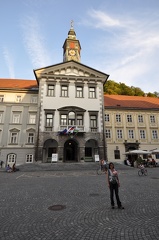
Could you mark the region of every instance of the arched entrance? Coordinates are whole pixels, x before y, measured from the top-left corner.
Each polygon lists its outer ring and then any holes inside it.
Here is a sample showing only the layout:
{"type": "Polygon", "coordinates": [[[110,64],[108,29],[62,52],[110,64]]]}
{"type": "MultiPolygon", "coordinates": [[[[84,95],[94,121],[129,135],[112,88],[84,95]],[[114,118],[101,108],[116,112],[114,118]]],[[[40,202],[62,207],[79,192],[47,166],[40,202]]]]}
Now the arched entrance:
{"type": "Polygon", "coordinates": [[[78,160],[78,144],[75,140],[71,139],[69,140],[67,140],[64,145],[64,161],[67,162],[77,162],[78,160]]]}
{"type": "Polygon", "coordinates": [[[53,154],[57,153],[58,148],[58,144],[56,140],[52,139],[49,139],[44,142],[43,151],[43,162],[51,162],[52,157],[52,153],[53,154]]]}
{"type": "Polygon", "coordinates": [[[97,141],[93,139],[90,139],[86,141],[85,146],[85,161],[95,161],[95,155],[96,155],[100,154],[98,152],[98,143],[97,141]]]}

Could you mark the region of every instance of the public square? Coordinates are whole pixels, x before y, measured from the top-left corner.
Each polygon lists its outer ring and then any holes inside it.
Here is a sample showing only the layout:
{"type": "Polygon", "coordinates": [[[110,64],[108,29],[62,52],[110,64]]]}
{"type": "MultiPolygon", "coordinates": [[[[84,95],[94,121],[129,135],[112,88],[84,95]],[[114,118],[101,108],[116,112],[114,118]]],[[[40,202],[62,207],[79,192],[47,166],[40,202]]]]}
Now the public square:
{"type": "Polygon", "coordinates": [[[118,171],[121,185],[119,192],[120,199],[125,209],[121,210],[117,208],[111,209],[110,204],[109,191],[106,180],[106,174],[97,175],[96,171],[97,167],[97,163],[89,163],[73,164],[69,163],[57,164],[36,164],[20,166],[20,171],[13,173],[7,173],[1,170],[0,175],[0,240],[86,240],[90,239],[113,240],[155,240],[159,239],[159,167],[153,168],[147,168],[148,172],[148,176],[138,176],[138,169],[115,163],[115,167],[118,171]]]}

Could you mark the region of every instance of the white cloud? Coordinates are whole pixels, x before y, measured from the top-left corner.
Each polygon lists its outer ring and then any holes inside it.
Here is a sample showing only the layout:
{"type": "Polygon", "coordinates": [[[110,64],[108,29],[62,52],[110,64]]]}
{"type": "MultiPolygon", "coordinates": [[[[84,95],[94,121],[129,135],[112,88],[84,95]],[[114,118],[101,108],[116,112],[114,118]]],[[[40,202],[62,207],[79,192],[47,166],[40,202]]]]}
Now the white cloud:
{"type": "Polygon", "coordinates": [[[121,24],[119,20],[112,17],[111,17],[105,13],[101,11],[93,10],[92,8],[92,10],[88,12],[88,14],[91,18],[95,20],[95,21],[91,24],[97,28],[113,27],[117,26],[121,26],[121,24]]]}
{"type": "Polygon", "coordinates": [[[46,48],[45,43],[45,39],[44,39],[40,28],[40,24],[36,18],[35,17],[31,17],[27,16],[22,25],[23,33],[23,38],[25,45],[25,47],[28,53],[33,65],[33,69],[34,68],[42,67],[48,65],[51,61],[49,55],[49,53],[46,48]]]}
{"type": "Polygon", "coordinates": [[[101,57],[101,51],[100,56],[102,59],[100,66],[103,70],[105,66],[109,66],[110,78],[118,82],[124,82],[131,85],[135,86],[135,84],[141,88],[146,91],[152,91],[156,83],[154,82],[158,81],[157,76],[159,76],[159,69],[156,63],[159,53],[159,18],[155,16],[145,15],[138,17],[133,18],[128,16],[123,16],[119,15],[115,18],[111,15],[103,11],[91,10],[88,14],[87,22],[89,22],[95,28],[99,28],[103,30],[100,35],[98,31],[97,37],[95,40],[100,42],[100,48],[102,42],[102,48],[103,52],[101,57]],[[151,83],[150,85],[148,77],[152,75],[151,83]]]}
{"type": "Polygon", "coordinates": [[[14,68],[14,64],[13,59],[10,52],[8,51],[7,47],[4,47],[3,49],[3,53],[5,61],[9,71],[9,78],[10,78],[14,79],[15,77],[14,68]]]}

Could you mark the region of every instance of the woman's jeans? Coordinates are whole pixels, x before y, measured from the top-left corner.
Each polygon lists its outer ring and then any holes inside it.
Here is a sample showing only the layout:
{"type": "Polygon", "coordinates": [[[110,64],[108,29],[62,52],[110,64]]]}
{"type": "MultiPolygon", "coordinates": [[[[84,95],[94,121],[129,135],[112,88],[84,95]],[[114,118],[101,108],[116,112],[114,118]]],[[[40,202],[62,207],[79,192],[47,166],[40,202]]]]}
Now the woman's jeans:
{"type": "Polygon", "coordinates": [[[115,191],[115,195],[118,207],[121,207],[121,204],[118,193],[118,184],[116,183],[114,184],[110,183],[110,192],[111,206],[114,206],[114,193],[115,191]]]}

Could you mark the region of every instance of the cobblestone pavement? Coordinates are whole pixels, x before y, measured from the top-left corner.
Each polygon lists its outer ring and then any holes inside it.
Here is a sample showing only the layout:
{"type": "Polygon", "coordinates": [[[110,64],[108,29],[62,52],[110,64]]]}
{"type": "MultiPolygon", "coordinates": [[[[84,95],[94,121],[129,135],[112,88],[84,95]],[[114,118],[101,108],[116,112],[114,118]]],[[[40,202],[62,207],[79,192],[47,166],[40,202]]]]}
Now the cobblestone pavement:
{"type": "Polygon", "coordinates": [[[28,167],[21,166],[20,171],[15,173],[6,173],[1,170],[0,175],[0,240],[87,240],[91,239],[112,240],[159,240],[159,168],[148,168],[148,176],[138,177],[138,169],[125,166],[121,164],[115,164],[116,169],[118,169],[121,185],[119,194],[125,209],[123,210],[116,209],[112,210],[110,207],[109,190],[106,181],[106,175],[97,175],[95,170],[97,166],[94,163],[89,166],[85,165],[75,165],[67,164],[63,171],[59,165],[54,170],[50,169],[49,165],[41,169],[28,167]]]}

